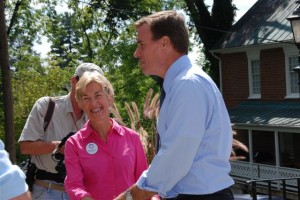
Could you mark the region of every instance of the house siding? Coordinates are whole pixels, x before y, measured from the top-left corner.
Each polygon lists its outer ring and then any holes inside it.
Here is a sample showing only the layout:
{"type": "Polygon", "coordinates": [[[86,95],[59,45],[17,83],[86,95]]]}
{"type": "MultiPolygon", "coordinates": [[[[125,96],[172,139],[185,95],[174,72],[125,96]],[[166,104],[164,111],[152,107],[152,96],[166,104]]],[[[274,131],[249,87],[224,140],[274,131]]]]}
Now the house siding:
{"type": "Polygon", "coordinates": [[[261,97],[262,101],[283,101],[286,94],[285,66],[285,59],[284,52],[282,48],[277,48],[275,49],[271,49],[263,50],[260,52],[261,76],[261,97]]]}
{"type": "MultiPolygon", "coordinates": [[[[242,161],[233,161],[231,174],[236,182],[236,189],[240,185],[244,186],[244,182],[248,180],[259,179],[268,179],[292,177],[299,177],[300,173],[300,156],[299,151],[300,147],[299,143],[300,139],[299,105],[300,100],[295,93],[291,94],[287,93],[286,66],[285,56],[294,56],[298,55],[298,50],[293,42],[293,36],[289,21],[286,18],[291,15],[299,6],[295,1],[287,0],[258,0],[255,4],[234,26],[228,33],[215,44],[211,51],[220,58],[220,70],[221,90],[232,121],[234,131],[237,133],[234,138],[246,145],[249,149],[248,153],[239,149],[235,149],[236,154],[247,158],[242,161]],[[260,59],[260,95],[249,95],[249,69],[247,56],[251,59],[260,59]]],[[[299,192],[295,182],[285,182],[294,187],[291,191],[297,192],[288,192],[288,199],[299,199],[299,192]]],[[[273,195],[283,189],[280,185],[279,187],[272,191],[273,195]]],[[[267,193],[268,191],[261,187],[257,187],[260,193],[267,193]]],[[[243,192],[247,193],[249,188],[247,184],[243,192]]]]}
{"type": "Polygon", "coordinates": [[[223,81],[222,79],[223,84],[223,88],[222,92],[227,106],[230,107],[236,106],[242,101],[243,101],[248,98],[249,91],[248,82],[248,65],[247,56],[245,52],[241,53],[223,54],[220,57],[222,61],[222,68],[221,66],[223,81]]]}
{"type": "Polygon", "coordinates": [[[233,107],[237,106],[242,102],[248,101],[271,102],[296,102],[300,99],[287,99],[285,98],[287,94],[286,89],[285,57],[284,52],[282,48],[275,48],[273,49],[266,49],[260,51],[260,56],[261,82],[261,98],[257,99],[248,99],[249,95],[248,59],[246,53],[246,52],[235,53],[221,54],[220,57],[222,64],[221,70],[222,74],[222,93],[226,104],[229,109],[233,107]]]}

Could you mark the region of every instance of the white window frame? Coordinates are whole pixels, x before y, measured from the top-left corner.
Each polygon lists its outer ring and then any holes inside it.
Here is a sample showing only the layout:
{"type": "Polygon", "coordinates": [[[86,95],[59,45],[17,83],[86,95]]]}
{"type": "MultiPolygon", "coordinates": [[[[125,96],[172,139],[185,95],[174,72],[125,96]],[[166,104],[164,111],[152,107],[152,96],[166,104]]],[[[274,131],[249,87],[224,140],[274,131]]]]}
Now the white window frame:
{"type": "MultiPolygon", "coordinates": [[[[299,53],[297,48],[293,47],[290,48],[286,47],[285,49],[284,47],[285,59],[285,68],[286,86],[286,94],[285,98],[296,99],[294,98],[299,98],[299,90],[298,93],[292,93],[291,88],[291,74],[289,67],[289,58],[294,57],[298,60],[298,57],[299,53]]],[[[298,74],[295,72],[293,72],[296,76],[298,79],[298,74]]]]}
{"type": "MultiPolygon", "coordinates": [[[[249,84],[249,95],[248,99],[260,99],[261,97],[261,80],[260,83],[260,92],[258,94],[254,94],[253,91],[253,86],[252,69],[252,62],[254,61],[258,61],[260,64],[260,50],[248,50],[247,52],[246,50],[248,61],[248,76],[249,84]]],[[[259,63],[259,68],[261,68],[260,65],[259,63]]]]}

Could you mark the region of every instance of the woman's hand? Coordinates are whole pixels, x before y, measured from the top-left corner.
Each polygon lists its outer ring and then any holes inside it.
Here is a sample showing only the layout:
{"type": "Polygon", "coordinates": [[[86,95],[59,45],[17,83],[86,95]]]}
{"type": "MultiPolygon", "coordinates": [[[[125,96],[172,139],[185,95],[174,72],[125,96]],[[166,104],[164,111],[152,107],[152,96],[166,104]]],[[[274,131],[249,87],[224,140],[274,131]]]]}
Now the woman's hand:
{"type": "Polygon", "coordinates": [[[87,197],[82,198],[82,200],[95,200],[91,197],[85,196],[87,197]]]}

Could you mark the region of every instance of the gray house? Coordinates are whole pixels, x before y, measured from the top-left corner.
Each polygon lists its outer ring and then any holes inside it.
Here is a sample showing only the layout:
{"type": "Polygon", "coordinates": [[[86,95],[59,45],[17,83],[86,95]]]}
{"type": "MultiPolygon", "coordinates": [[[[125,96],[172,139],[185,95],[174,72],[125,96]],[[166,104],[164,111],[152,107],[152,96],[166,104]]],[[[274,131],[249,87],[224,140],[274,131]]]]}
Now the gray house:
{"type": "MultiPolygon", "coordinates": [[[[300,177],[300,96],[298,80],[298,74],[292,69],[299,65],[298,59],[299,51],[294,43],[291,27],[287,19],[299,6],[295,0],[258,0],[253,6],[234,26],[230,32],[225,34],[223,38],[217,42],[211,51],[219,60],[221,90],[228,108],[233,128],[237,133],[235,137],[249,147],[249,153],[242,152],[237,150],[237,154],[246,156],[245,160],[231,162],[232,166],[231,174],[236,182],[236,186],[244,190],[245,181],[249,180],[300,177]]],[[[296,180],[288,180],[287,185],[289,193],[292,199],[297,184],[296,180]]],[[[278,183],[271,187],[275,190],[281,191],[282,185],[278,183]]]]}

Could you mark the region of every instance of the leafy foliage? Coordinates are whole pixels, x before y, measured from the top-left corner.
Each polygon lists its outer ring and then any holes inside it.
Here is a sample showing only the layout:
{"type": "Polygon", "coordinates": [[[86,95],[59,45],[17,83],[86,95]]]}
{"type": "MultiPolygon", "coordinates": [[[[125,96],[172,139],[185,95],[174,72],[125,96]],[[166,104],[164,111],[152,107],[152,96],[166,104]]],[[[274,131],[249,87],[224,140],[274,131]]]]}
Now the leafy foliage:
{"type": "MultiPolygon", "coordinates": [[[[205,53],[209,61],[205,65],[214,79],[218,79],[217,61],[208,53],[211,46],[221,35],[205,30],[203,26],[224,30],[228,30],[232,24],[235,8],[231,0],[215,0],[211,15],[203,1],[189,0],[169,1],[155,0],[87,0],[83,1],[77,0],[30,0],[26,1],[16,0],[5,0],[5,9],[7,30],[10,53],[10,61],[12,69],[16,133],[14,137],[18,138],[33,104],[39,97],[47,95],[57,95],[67,93],[65,86],[75,67],[82,62],[92,62],[98,65],[104,70],[105,74],[112,83],[116,91],[115,102],[125,123],[130,124],[130,119],[124,102],[135,102],[138,110],[144,110],[143,105],[149,88],[153,88],[154,92],[158,92],[158,87],[152,78],[144,76],[139,68],[137,60],[132,57],[135,49],[135,32],[131,24],[140,17],[155,11],[170,9],[184,9],[191,19],[191,30],[196,32],[201,41],[197,41],[204,44],[205,53]],[[40,43],[42,35],[47,37],[52,49],[46,58],[42,58],[33,48],[33,43],[40,43]]],[[[154,132],[153,121],[144,118],[139,119],[145,130],[154,132]]],[[[0,103],[0,119],[4,117],[2,101],[0,103]]],[[[4,135],[4,126],[0,124],[0,138],[4,135]]],[[[0,97],[4,96],[0,91],[0,97]]]]}
{"type": "Polygon", "coordinates": [[[58,67],[52,67],[48,68],[45,68],[43,72],[40,72],[33,69],[31,70],[21,70],[13,74],[13,92],[14,96],[15,122],[15,127],[16,135],[15,133],[16,140],[18,139],[22,130],[28,115],[30,112],[33,105],[37,99],[43,96],[56,96],[68,93],[67,88],[71,74],[75,70],[67,69],[62,69],[58,67]]]}
{"type": "Polygon", "coordinates": [[[217,85],[220,85],[219,74],[218,60],[210,53],[210,51],[214,44],[222,37],[223,33],[231,28],[233,24],[236,10],[237,9],[231,0],[214,0],[212,7],[212,12],[210,13],[204,0],[184,0],[187,6],[186,13],[192,18],[190,26],[195,26],[197,34],[201,40],[201,41],[204,46],[204,52],[206,59],[210,61],[209,71],[207,71],[217,85]]]}
{"type": "Polygon", "coordinates": [[[17,62],[21,61],[26,55],[37,55],[37,53],[33,50],[33,46],[34,42],[39,42],[39,38],[37,33],[40,31],[40,22],[41,14],[39,10],[31,7],[30,1],[26,1],[14,0],[12,1],[5,1],[5,10],[7,25],[7,32],[9,48],[10,58],[11,65],[13,65],[17,62]]]}
{"type": "Polygon", "coordinates": [[[47,37],[51,38],[52,44],[50,54],[52,54],[51,59],[57,63],[62,69],[69,66],[76,65],[77,61],[86,54],[81,55],[82,49],[80,39],[82,34],[80,30],[76,26],[74,15],[67,12],[64,13],[59,15],[50,15],[49,18],[53,19],[46,22],[51,24],[46,25],[47,33],[47,37]]]}

